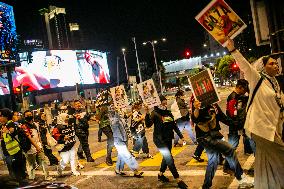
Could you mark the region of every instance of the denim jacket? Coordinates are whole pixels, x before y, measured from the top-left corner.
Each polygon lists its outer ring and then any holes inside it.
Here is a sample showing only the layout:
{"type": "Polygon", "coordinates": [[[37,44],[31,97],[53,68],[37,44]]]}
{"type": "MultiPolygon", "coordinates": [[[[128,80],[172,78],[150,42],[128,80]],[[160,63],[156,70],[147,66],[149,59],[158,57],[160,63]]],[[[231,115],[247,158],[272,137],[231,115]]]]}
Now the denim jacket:
{"type": "Polygon", "coordinates": [[[125,125],[124,121],[119,114],[115,111],[109,111],[109,116],[111,128],[113,133],[114,141],[122,141],[126,142],[128,140],[128,136],[124,126],[125,125]]]}

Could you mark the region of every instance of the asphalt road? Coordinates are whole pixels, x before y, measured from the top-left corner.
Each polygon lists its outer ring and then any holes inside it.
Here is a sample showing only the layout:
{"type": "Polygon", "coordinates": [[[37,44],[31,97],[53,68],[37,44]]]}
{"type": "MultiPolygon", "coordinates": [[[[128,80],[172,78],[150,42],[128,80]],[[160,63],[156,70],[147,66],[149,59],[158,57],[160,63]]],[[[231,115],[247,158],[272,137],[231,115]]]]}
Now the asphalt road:
{"type": "MultiPolygon", "coordinates": [[[[56,166],[49,166],[50,174],[55,176],[58,181],[62,181],[81,189],[105,189],[114,188],[118,189],[143,188],[152,188],[177,188],[177,185],[169,171],[167,170],[166,175],[168,175],[171,182],[166,184],[159,182],[157,178],[161,161],[161,156],[158,151],[153,142],[153,128],[148,128],[146,134],[150,149],[153,159],[137,158],[141,171],[144,171],[144,178],[135,178],[131,176],[123,177],[115,175],[114,170],[116,165],[110,166],[105,165],[106,149],[106,138],[103,134],[103,142],[98,142],[97,136],[98,126],[96,123],[92,122],[90,125],[90,133],[89,142],[93,158],[95,159],[95,163],[87,163],[84,159],[79,161],[84,165],[84,169],[80,170],[82,176],[70,176],[70,167],[67,167],[66,171],[64,172],[66,175],[62,177],[57,177],[56,172],[56,166]]],[[[180,147],[174,147],[172,151],[177,168],[181,177],[187,184],[191,188],[201,188],[204,179],[205,171],[207,162],[201,163],[197,162],[191,157],[196,147],[189,138],[188,134],[184,131],[184,136],[186,137],[187,145],[180,147]]],[[[213,189],[232,188],[238,188],[238,185],[233,176],[223,174],[222,166],[219,166],[213,181],[213,189]]],[[[243,144],[241,143],[237,150],[237,154],[240,162],[244,169],[249,169],[255,157],[251,156],[245,155],[243,151],[243,144]]],[[[12,186],[9,180],[8,173],[5,166],[2,161],[0,164],[0,189],[5,183],[5,188],[8,188],[9,183],[12,186]]],[[[221,100],[219,103],[223,111],[225,110],[226,98],[232,90],[232,88],[224,88],[222,89],[218,89],[221,100]]],[[[222,125],[222,132],[227,140],[228,129],[226,125],[222,125]]],[[[36,173],[38,174],[37,179],[40,180],[44,178],[40,168],[36,173]]],[[[115,149],[113,152],[113,159],[115,162],[117,153],[115,149]]],[[[168,105],[170,106],[173,101],[173,97],[169,97],[169,101],[168,105]]],[[[124,170],[131,172],[126,165],[124,170]]],[[[191,94],[188,91],[187,95],[188,99],[191,94]]],[[[132,145],[130,141],[129,149],[132,149],[132,145]]],[[[207,154],[202,154],[205,159],[207,154]]]]}

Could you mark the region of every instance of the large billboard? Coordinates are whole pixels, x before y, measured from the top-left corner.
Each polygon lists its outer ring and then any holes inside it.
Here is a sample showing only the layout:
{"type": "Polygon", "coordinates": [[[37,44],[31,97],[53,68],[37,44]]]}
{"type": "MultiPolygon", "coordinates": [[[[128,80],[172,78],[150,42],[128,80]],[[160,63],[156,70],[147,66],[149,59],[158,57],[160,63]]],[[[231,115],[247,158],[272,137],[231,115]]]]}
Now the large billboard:
{"type": "Polygon", "coordinates": [[[0,2],[0,65],[15,63],[17,59],[16,40],[17,37],[16,32],[15,20],[14,18],[13,7],[4,3],[0,2]]]}
{"type": "MultiPolygon", "coordinates": [[[[40,51],[32,52],[31,58],[28,53],[19,53],[21,63],[21,67],[16,67],[13,73],[13,84],[15,88],[23,84],[23,86],[27,86],[29,91],[68,86],[73,86],[77,83],[85,84],[104,83],[109,83],[110,79],[106,53],[92,50],[52,50],[48,51],[40,51]]],[[[8,94],[8,83],[4,73],[0,77],[0,94],[8,94]]]]}

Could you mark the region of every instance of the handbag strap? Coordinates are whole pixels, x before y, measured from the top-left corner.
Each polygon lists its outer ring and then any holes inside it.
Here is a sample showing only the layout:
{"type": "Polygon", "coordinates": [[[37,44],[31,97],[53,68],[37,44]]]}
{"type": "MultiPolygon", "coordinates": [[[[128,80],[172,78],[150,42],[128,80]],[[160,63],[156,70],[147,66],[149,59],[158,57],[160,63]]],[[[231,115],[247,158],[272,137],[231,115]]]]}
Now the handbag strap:
{"type": "Polygon", "coordinates": [[[254,88],[250,102],[248,103],[247,110],[248,111],[252,103],[257,91],[258,91],[259,88],[264,79],[264,78],[262,75],[259,81],[258,81],[255,88],[254,88]]]}

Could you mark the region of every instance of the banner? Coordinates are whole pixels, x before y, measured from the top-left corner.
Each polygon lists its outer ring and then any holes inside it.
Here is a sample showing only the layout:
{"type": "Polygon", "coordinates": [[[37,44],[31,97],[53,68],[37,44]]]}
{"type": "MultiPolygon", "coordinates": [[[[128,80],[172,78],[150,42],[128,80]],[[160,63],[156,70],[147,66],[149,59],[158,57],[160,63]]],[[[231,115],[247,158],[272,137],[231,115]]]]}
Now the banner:
{"type": "Polygon", "coordinates": [[[215,40],[219,42],[222,46],[226,46],[226,41],[230,38],[232,39],[237,36],[240,32],[246,28],[246,25],[224,0],[212,0],[195,18],[213,37],[215,40]]]}
{"type": "Polygon", "coordinates": [[[202,108],[214,103],[220,101],[220,98],[216,89],[216,87],[210,71],[209,69],[202,71],[195,75],[189,78],[189,82],[192,87],[192,89],[195,99],[199,100],[201,102],[201,106],[202,108]]]}
{"type": "Polygon", "coordinates": [[[123,85],[119,85],[121,86],[118,86],[111,88],[110,89],[111,94],[115,107],[120,108],[125,108],[129,105],[127,96],[125,90],[124,86],[123,85]]]}
{"type": "Polygon", "coordinates": [[[98,109],[101,106],[109,105],[111,102],[111,96],[109,92],[109,90],[105,89],[107,90],[104,90],[97,95],[95,103],[95,105],[98,109]]]}
{"type": "Polygon", "coordinates": [[[145,104],[150,108],[157,106],[161,104],[159,96],[155,87],[154,83],[152,79],[150,79],[138,84],[137,86],[139,93],[139,94],[142,99],[144,103],[145,104]]]}

